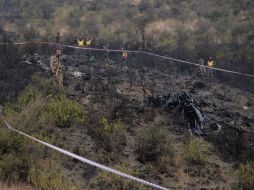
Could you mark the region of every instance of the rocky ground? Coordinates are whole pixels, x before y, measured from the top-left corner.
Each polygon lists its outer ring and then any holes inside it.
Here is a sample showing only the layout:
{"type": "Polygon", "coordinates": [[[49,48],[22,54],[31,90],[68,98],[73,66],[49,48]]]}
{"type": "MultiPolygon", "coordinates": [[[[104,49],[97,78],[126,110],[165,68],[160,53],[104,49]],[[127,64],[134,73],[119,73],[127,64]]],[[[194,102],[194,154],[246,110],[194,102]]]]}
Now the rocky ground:
{"type": "MultiPolygon", "coordinates": [[[[71,98],[77,100],[86,107],[90,119],[86,126],[60,129],[53,128],[49,129],[55,139],[55,144],[90,159],[112,167],[123,165],[133,169],[138,169],[140,177],[159,183],[165,186],[180,189],[231,189],[237,184],[237,179],[233,171],[238,164],[247,160],[253,160],[254,140],[253,136],[254,120],[254,94],[222,83],[218,80],[207,80],[201,77],[188,74],[182,74],[177,69],[168,71],[160,68],[153,69],[143,68],[134,64],[107,64],[101,61],[92,64],[84,63],[72,64],[78,62],[73,56],[64,56],[63,63],[66,69],[66,87],[62,90],[71,98]],[[207,161],[203,164],[192,163],[185,159],[182,149],[191,138],[186,121],[176,108],[170,112],[149,106],[145,102],[146,96],[163,96],[172,93],[181,93],[186,91],[198,104],[203,115],[210,121],[206,127],[211,129],[208,134],[199,138],[201,152],[205,155],[207,161]],[[174,151],[174,156],[166,169],[157,163],[144,162],[139,160],[136,150],[139,135],[146,129],[154,125],[163,126],[166,130],[174,151]],[[112,120],[121,120],[125,127],[124,137],[126,141],[119,150],[109,151],[103,147],[103,142],[97,139],[91,128],[98,123],[97,119],[103,116],[112,120]]],[[[44,77],[50,76],[44,73],[48,59],[41,57],[32,59],[25,57],[25,59],[33,64],[20,63],[10,68],[3,67],[0,80],[1,103],[3,104],[14,99],[29,82],[32,75],[39,72],[44,77]],[[38,58],[41,63],[38,65],[38,58]]],[[[81,183],[84,189],[100,189],[94,181],[98,171],[94,168],[80,163],[63,156],[56,155],[55,159],[60,163],[70,178],[81,183]]]]}

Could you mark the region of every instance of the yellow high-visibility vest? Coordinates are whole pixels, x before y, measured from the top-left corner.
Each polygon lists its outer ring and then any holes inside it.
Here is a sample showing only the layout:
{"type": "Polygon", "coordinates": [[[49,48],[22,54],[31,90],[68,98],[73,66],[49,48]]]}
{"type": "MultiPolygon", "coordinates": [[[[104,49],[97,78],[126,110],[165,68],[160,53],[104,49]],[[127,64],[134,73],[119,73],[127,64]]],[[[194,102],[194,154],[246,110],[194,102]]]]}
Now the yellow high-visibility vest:
{"type": "Polygon", "coordinates": [[[91,40],[87,40],[86,43],[87,46],[91,46],[92,45],[92,41],[91,40]]]}
{"type": "Polygon", "coordinates": [[[214,61],[208,61],[208,67],[214,67],[214,61]]]}
{"type": "Polygon", "coordinates": [[[122,57],[125,59],[129,58],[128,57],[128,52],[127,51],[123,51],[122,53],[122,57]]]}
{"type": "Polygon", "coordinates": [[[78,40],[80,39],[77,40],[78,44],[79,47],[83,47],[84,45],[84,40],[78,40]]]}

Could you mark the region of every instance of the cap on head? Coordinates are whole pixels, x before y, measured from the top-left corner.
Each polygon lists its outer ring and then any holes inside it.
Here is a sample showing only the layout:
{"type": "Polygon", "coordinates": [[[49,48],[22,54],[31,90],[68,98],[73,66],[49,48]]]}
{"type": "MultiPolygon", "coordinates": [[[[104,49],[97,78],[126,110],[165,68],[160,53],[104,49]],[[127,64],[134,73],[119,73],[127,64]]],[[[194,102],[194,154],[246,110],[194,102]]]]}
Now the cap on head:
{"type": "Polygon", "coordinates": [[[61,55],[61,50],[56,50],[56,55],[61,55]]]}

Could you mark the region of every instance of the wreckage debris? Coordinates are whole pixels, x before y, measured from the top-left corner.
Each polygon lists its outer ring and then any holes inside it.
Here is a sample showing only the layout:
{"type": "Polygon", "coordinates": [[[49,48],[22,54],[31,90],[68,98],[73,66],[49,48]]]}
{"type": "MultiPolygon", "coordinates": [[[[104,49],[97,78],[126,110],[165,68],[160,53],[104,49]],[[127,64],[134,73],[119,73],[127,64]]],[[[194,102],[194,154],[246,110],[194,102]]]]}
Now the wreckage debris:
{"type": "Polygon", "coordinates": [[[205,119],[209,116],[205,115],[205,118],[204,116],[200,110],[200,106],[198,104],[190,95],[186,93],[181,93],[183,94],[170,94],[166,96],[152,97],[148,97],[146,100],[146,104],[148,105],[156,108],[160,108],[165,111],[170,111],[174,109],[178,109],[182,114],[183,118],[187,121],[189,133],[192,135],[193,133],[197,135],[205,135],[213,129],[206,130],[203,126],[206,121],[206,120],[210,121],[206,123],[210,123],[212,122],[208,119],[205,119]]]}

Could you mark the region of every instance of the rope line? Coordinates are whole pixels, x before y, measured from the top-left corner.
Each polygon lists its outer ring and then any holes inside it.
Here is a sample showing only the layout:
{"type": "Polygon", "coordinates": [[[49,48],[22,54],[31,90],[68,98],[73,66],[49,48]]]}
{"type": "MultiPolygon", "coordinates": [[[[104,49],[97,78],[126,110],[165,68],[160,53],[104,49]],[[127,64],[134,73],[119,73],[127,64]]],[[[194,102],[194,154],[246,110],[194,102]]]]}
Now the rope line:
{"type": "MultiPolygon", "coordinates": [[[[173,58],[174,57],[165,56],[145,51],[126,50],[124,51],[126,51],[130,53],[138,53],[142,54],[149,55],[156,57],[182,63],[188,64],[193,66],[206,68],[208,69],[215,70],[228,73],[254,78],[254,75],[250,74],[243,73],[235,71],[224,69],[219,68],[215,67],[210,67],[196,63],[179,59],[173,58]]],[[[53,46],[64,47],[68,48],[79,49],[95,51],[114,52],[121,52],[124,50],[107,49],[98,48],[80,47],[69,45],[57,44],[48,42],[36,41],[25,41],[27,42],[23,42],[5,43],[0,43],[0,45],[16,45],[31,44],[35,43],[36,44],[45,44],[53,46]]]]}
{"type": "Polygon", "coordinates": [[[43,145],[47,147],[63,154],[67,156],[78,160],[82,162],[90,165],[105,171],[109,173],[111,173],[136,182],[141,183],[148,186],[161,190],[171,190],[167,188],[161,186],[147,181],[130,175],[124,173],[114,169],[108,167],[98,163],[85,158],[77,155],[65,150],[58,147],[45,142],[37,139],[25,133],[15,129],[6,121],[1,113],[0,112],[0,116],[3,120],[7,128],[13,132],[17,133],[30,139],[43,145]]]}

